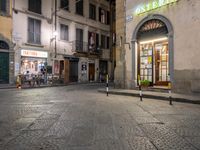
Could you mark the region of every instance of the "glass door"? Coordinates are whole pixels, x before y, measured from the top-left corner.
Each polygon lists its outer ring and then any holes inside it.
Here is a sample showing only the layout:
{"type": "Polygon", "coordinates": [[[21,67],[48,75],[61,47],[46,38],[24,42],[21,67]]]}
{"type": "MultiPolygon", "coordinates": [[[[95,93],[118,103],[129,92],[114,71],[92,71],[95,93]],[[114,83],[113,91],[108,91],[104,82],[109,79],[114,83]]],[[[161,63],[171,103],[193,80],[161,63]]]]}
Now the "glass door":
{"type": "Polygon", "coordinates": [[[140,67],[139,73],[141,80],[146,80],[150,81],[151,84],[153,84],[153,45],[150,43],[146,44],[140,44],[140,52],[139,56],[140,54],[139,61],[139,69],[140,67]]]}
{"type": "Polygon", "coordinates": [[[155,53],[154,51],[155,55],[155,84],[158,85],[168,85],[168,43],[166,42],[162,42],[164,43],[156,43],[155,46],[155,53]]]}

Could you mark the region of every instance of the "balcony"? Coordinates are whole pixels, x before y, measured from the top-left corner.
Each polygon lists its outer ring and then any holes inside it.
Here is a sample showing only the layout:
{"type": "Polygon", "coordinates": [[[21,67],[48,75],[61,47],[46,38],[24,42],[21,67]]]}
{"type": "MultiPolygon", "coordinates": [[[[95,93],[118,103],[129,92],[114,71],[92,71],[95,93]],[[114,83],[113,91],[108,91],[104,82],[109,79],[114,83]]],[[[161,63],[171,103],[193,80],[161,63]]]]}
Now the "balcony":
{"type": "Polygon", "coordinates": [[[89,46],[87,42],[79,41],[75,40],[77,41],[73,41],[72,44],[73,51],[77,54],[79,53],[80,54],[84,54],[88,56],[89,55],[100,55],[101,53],[101,49],[99,47],[93,46],[89,46]]]}

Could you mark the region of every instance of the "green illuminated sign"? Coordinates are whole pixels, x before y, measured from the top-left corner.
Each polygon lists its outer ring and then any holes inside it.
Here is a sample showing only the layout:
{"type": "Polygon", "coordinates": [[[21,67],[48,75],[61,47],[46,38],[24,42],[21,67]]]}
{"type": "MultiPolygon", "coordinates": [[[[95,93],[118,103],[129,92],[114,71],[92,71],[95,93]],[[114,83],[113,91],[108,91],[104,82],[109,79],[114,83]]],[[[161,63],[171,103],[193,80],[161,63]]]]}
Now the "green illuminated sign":
{"type": "Polygon", "coordinates": [[[149,11],[152,10],[156,9],[163,6],[168,5],[172,3],[179,1],[177,0],[154,0],[148,3],[144,4],[143,4],[137,7],[134,13],[134,14],[138,15],[149,11]]]}

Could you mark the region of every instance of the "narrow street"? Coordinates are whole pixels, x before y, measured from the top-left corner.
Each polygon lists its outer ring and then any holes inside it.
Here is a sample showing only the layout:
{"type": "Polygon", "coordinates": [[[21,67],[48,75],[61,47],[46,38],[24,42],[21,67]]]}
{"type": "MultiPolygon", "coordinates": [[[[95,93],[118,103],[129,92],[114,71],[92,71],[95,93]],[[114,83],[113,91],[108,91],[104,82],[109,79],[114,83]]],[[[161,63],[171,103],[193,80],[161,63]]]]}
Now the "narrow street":
{"type": "Polygon", "coordinates": [[[158,150],[195,150],[200,149],[200,105],[187,104],[183,103],[174,103],[171,107],[166,101],[162,101],[150,99],[146,99],[142,102],[136,97],[109,95],[107,98],[106,94],[98,93],[97,89],[101,87],[95,85],[70,85],[72,86],[45,88],[14,90],[0,90],[0,149],[5,150],[39,150],[43,149],[52,150],[158,150]]]}

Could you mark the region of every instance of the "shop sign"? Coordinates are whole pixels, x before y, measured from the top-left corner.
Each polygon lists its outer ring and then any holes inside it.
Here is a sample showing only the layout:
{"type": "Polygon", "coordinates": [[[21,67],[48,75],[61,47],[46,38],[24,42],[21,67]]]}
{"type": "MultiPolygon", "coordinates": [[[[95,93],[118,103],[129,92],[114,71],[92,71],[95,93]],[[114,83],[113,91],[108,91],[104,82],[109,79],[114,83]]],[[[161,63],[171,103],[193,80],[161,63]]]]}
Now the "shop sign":
{"type": "Polygon", "coordinates": [[[43,51],[39,51],[29,50],[21,50],[21,56],[34,57],[47,58],[48,57],[48,53],[43,51]]]}
{"type": "Polygon", "coordinates": [[[172,3],[179,1],[177,0],[154,0],[148,3],[142,4],[136,8],[135,12],[133,13],[137,15],[153,10],[159,8],[163,6],[168,5],[172,3]]]}

